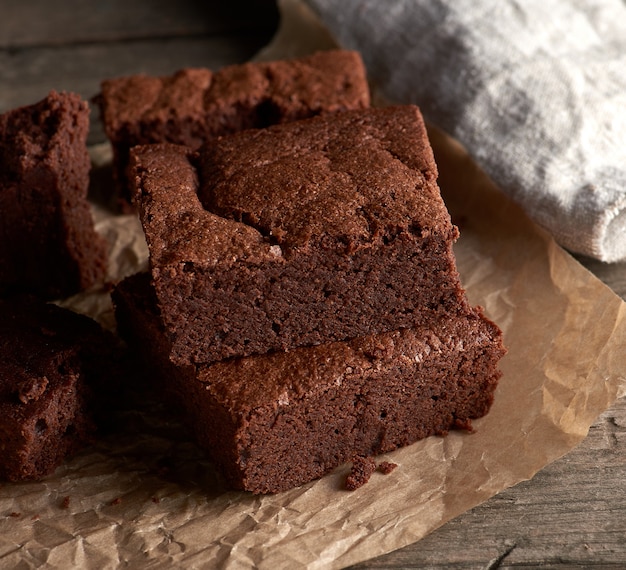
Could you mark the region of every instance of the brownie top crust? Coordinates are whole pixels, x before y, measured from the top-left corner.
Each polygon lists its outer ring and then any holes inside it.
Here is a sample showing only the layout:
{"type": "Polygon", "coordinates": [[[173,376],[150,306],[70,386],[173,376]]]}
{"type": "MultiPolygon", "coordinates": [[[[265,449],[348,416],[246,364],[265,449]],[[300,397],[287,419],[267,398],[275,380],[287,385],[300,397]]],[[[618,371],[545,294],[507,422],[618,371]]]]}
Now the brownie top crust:
{"type": "Polygon", "coordinates": [[[197,148],[204,140],[246,128],[256,128],[315,115],[320,113],[367,107],[370,101],[364,65],[358,52],[344,50],[331,50],[296,59],[270,62],[253,62],[225,67],[216,72],[206,69],[183,69],[172,75],[158,77],[141,74],[102,81],[101,94],[97,97],[107,135],[113,144],[143,144],[168,141],[197,148]]]}
{"type": "Polygon", "coordinates": [[[199,368],[197,378],[211,394],[234,415],[245,417],[258,408],[277,406],[288,407],[290,402],[324,393],[334,386],[339,386],[351,376],[361,377],[385,368],[412,368],[426,360],[430,354],[451,351],[494,351],[494,359],[498,360],[506,351],[502,344],[502,335],[497,326],[483,315],[479,308],[471,310],[464,318],[442,318],[429,327],[420,327],[361,337],[344,342],[336,342],[285,352],[278,352],[219,362],[199,368]]]}
{"type": "Polygon", "coordinates": [[[168,144],[137,146],[131,152],[131,163],[137,179],[136,183],[141,195],[142,222],[150,250],[150,257],[153,270],[170,265],[193,263],[215,266],[221,263],[236,263],[239,259],[262,260],[276,257],[260,233],[248,225],[223,218],[204,210],[197,197],[198,179],[196,170],[191,161],[194,157],[192,151],[186,147],[168,144]]]}
{"type": "Polygon", "coordinates": [[[295,59],[265,62],[253,62],[225,67],[214,74],[212,85],[205,99],[207,109],[236,105],[243,100],[250,104],[265,103],[265,108],[261,110],[260,122],[266,125],[294,120],[305,109],[312,115],[324,112],[332,112],[369,107],[370,100],[364,65],[358,52],[345,50],[330,50],[295,59]]]}
{"type": "Polygon", "coordinates": [[[205,147],[200,157],[201,182],[198,195],[205,208],[223,217],[247,223],[274,242],[289,249],[306,247],[311,241],[318,242],[323,236],[344,242],[351,250],[384,236],[389,238],[403,231],[441,231],[444,225],[448,231],[449,219],[436,186],[437,170],[421,115],[414,105],[355,112],[235,135],[205,147]]]}
{"type": "Polygon", "coordinates": [[[408,105],[346,112],[230,135],[202,148],[198,155],[184,148],[171,145],[139,146],[130,152],[144,228],[150,247],[153,267],[189,262],[210,265],[244,259],[249,261],[286,258],[311,249],[332,249],[351,253],[359,249],[389,242],[405,232],[424,238],[433,233],[452,241],[457,236],[436,184],[437,170],[422,118],[417,107],[408,105]]]}

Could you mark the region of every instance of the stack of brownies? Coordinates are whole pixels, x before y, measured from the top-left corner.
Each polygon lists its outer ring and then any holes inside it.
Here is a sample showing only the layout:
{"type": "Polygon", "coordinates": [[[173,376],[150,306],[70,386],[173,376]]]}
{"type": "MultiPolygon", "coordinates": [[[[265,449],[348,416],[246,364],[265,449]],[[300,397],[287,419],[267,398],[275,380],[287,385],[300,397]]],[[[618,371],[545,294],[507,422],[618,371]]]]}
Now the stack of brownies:
{"type": "Polygon", "coordinates": [[[191,69],[167,78],[137,77],[105,81],[99,100],[105,127],[114,147],[119,183],[129,182],[129,194],[138,209],[150,252],[150,273],[125,279],[113,292],[119,332],[143,357],[146,365],[182,406],[199,440],[232,487],[259,493],[283,491],[319,477],[356,456],[372,456],[457,427],[469,429],[471,420],[488,413],[499,376],[498,362],[504,353],[500,330],[466,301],[451,248],[458,235],[438,191],[436,167],[420,111],[413,105],[371,109],[362,61],[354,52],[332,51],[293,61],[238,65],[216,73],[191,69]]]}

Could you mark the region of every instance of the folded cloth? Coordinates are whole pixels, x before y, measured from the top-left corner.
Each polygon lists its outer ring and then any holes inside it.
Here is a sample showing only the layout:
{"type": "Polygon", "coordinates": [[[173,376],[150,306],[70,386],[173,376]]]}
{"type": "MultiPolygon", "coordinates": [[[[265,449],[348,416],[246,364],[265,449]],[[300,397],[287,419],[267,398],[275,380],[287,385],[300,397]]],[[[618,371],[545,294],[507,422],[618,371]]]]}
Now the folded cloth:
{"type": "Polygon", "coordinates": [[[570,250],[610,262],[626,259],[626,2],[620,0],[422,0],[306,0],[340,45],[361,52],[375,87],[389,100],[418,104],[427,119],[459,140],[494,181],[524,207],[530,217],[553,234],[557,242],[570,250]]]}

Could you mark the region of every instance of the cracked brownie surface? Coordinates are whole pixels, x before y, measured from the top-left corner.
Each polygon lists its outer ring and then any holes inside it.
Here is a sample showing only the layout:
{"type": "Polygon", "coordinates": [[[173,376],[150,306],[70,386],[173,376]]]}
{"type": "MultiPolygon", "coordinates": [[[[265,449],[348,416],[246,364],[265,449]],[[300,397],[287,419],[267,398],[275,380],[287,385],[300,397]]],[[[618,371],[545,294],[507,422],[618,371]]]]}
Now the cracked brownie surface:
{"type": "Polygon", "coordinates": [[[295,59],[269,62],[252,62],[224,67],[216,72],[206,69],[183,69],[170,76],[135,75],[104,80],[97,98],[106,134],[113,145],[116,177],[120,182],[124,182],[129,150],[134,145],[168,142],[198,148],[206,141],[249,128],[259,128],[322,114],[369,107],[370,98],[364,65],[358,52],[343,50],[330,50],[295,59]]]}
{"type": "Polygon", "coordinates": [[[226,136],[196,153],[175,145],[150,145],[133,148],[131,160],[141,219],[149,246],[151,271],[159,307],[172,345],[172,359],[179,363],[200,363],[345,339],[419,324],[443,314],[467,311],[467,303],[454,262],[451,245],[458,235],[440,196],[436,181],[437,172],[420,113],[413,105],[347,112],[226,136]]]}

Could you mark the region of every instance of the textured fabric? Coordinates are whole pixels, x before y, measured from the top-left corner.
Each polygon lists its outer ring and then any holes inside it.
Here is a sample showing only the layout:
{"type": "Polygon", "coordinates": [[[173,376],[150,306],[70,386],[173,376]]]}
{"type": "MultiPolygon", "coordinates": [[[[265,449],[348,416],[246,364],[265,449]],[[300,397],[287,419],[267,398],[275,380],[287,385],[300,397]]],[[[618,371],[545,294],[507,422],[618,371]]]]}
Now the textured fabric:
{"type": "Polygon", "coordinates": [[[385,97],[397,102],[418,103],[427,119],[458,139],[494,181],[524,207],[531,218],[548,230],[563,247],[606,261],[626,259],[626,2],[616,0],[306,0],[341,46],[361,51],[372,81],[385,97]]]}

